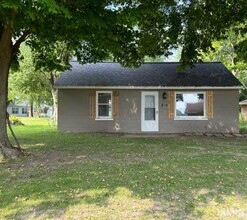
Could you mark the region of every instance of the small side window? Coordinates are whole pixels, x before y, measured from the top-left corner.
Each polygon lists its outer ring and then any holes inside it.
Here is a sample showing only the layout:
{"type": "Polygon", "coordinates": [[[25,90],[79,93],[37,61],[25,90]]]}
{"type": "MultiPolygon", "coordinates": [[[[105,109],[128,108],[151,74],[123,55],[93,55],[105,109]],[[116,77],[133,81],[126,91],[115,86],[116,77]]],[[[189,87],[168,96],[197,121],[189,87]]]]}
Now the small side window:
{"type": "Polygon", "coordinates": [[[96,94],[96,119],[112,119],[112,92],[110,91],[97,91],[96,94]]]}

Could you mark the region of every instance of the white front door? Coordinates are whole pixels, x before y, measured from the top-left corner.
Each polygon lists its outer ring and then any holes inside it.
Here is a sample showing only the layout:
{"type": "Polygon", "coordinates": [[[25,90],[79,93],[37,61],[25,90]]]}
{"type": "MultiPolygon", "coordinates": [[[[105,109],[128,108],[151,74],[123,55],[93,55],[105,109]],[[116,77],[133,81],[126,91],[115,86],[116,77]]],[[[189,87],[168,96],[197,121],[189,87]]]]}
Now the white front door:
{"type": "Polygon", "coordinates": [[[159,123],[158,104],[158,92],[154,92],[150,91],[152,92],[142,92],[141,103],[142,108],[141,113],[141,130],[144,131],[159,131],[159,123]]]}

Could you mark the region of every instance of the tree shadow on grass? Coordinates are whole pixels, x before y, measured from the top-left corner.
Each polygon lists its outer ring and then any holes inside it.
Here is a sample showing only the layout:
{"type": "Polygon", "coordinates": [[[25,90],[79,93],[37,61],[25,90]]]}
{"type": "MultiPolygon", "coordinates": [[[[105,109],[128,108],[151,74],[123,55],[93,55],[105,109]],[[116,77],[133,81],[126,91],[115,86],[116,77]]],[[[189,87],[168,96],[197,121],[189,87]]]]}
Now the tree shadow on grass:
{"type": "MultiPolygon", "coordinates": [[[[243,208],[247,207],[246,156],[240,143],[241,153],[234,156],[235,149],[227,149],[222,153],[222,147],[207,147],[206,142],[201,144],[189,142],[180,146],[185,140],[172,145],[172,140],[167,139],[149,141],[141,139],[119,139],[118,144],[114,138],[100,141],[87,141],[82,149],[82,144],[74,139],[72,143],[78,145],[72,147],[79,150],[66,151],[54,145],[49,151],[36,150],[33,156],[22,159],[15,164],[1,164],[3,171],[0,176],[5,179],[1,184],[1,192],[0,201],[2,212],[2,217],[8,219],[67,219],[88,219],[92,218],[99,219],[186,219],[210,216],[216,209],[216,214],[223,216],[228,215],[239,217],[247,215],[243,208]],[[217,206],[230,211],[223,213],[217,212],[217,206]],[[233,202],[237,202],[239,206],[234,208],[233,202]]],[[[43,142],[44,146],[51,144],[43,142]]]]}

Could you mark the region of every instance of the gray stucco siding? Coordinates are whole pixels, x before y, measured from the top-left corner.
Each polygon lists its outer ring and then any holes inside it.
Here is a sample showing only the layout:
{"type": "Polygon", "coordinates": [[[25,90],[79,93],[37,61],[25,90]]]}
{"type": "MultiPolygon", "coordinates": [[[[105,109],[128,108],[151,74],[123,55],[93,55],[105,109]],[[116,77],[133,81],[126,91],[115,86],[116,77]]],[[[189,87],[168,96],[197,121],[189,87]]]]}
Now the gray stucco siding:
{"type": "Polygon", "coordinates": [[[214,118],[208,121],[207,128],[208,131],[221,132],[239,132],[239,108],[238,104],[239,100],[239,92],[236,88],[236,90],[223,90],[215,91],[214,94],[214,118]]]}
{"type": "Polygon", "coordinates": [[[213,90],[213,109],[214,113],[212,119],[200,120],[183,120],[169,119],[167,116],[168,112],[166,107],[164,114],[160,110],[160,131],[163,133],[171,133],[194,132],[219,132],[234,133],[239,131],[238,112],[238,107],[239,93],[237,89],[235,90],[213,90]]]}
{"type": "MultiPolygon", "coordinates": [[[[119,118],[111,120],[97,120],[89,118],[89,96],[90,90],[78,89],[59,89],[58,96],[59,103],[58,114],[58,127],[60,131],[65,132],[67,131],[72,132],[109,132],[132,133],[141,133],[141,94],[142,90],[119,90],[119,107],[120,111],[119,118]]],[[[165,90],[159,90],[159,133],[170,133],[193,132],[238,132],[238,89],[233,90],[214,90],[214,116],[212,119],[204,120],[177,120],[168,118],[168,99],[163,99],[162,95],[165,90]]]]}
{"type": "Polygon", "coordinates": [[[91,119],[89,116],[89,96],[90,90],[80,90],[82,89],[74,90],[59,90],[58,95],[59,99],[58,106],[58,127],[60,131],[79,132],[136,132],[137,127],[140,127],[136,124],[140,124],[140,119],[138,115],[140,110],[139,107],[139,98],[134,96],[135,94],[131,90],[129,95],[124,92],[120,92],[119,102],[120,116],[118,119],[110,120],[101,120],[91,119]]]}

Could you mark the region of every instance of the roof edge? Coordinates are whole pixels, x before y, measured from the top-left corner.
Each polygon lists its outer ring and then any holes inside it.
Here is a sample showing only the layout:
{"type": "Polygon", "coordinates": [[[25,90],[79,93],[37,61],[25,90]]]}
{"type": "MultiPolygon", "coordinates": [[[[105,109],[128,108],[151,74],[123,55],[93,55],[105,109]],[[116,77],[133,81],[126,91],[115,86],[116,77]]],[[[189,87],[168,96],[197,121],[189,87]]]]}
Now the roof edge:
{"type": "Polygon", "coordinates": [[[195,90],[195,89],[199,90],[216,89],[214,90],[235,89],[240,89],[243,87],[239,86],[235,86],[217,87],[206,86],[198,87],[191,86],[185,87],[174,87],[150,86],[56,86],[55,84],[54,88],[59,89],[123,89],[123,90],[127,89],[146,90],[154,89],[159,90],[169,89],[172,90],[180,90],[187,89],[185,90],[191,89],[195,90]]]}
{"type": "Polygon", "coordinates": [[[243,101],[239,102],[239,105],[247,105],[247,100],[241,100],[243,101]]]}
{"type": "MultiPolygon", "coordinates": [[[[167,61],[169,62],[163,61],[157,61],[151,62],[153,61],[147,61],[149,62],[144,62],[140,65],[147,64],[182,64],[182,62],[176,61],[167,61]]],[[[92,64],[105,64],[109,63],[118,64],[121,66],[122,66],[119,62],[109,61],[97,62],[93,63],[95,62],[83,64],[78,61],[74,60],[69,62],[72,63],[77,63],[81,65],[92,64]]],[[[194,65],[201,64],[219,63],[223,64],[224,65],[221,61],[206,61],[204,62],[198,62],[194,63],[194,65]]]]}

